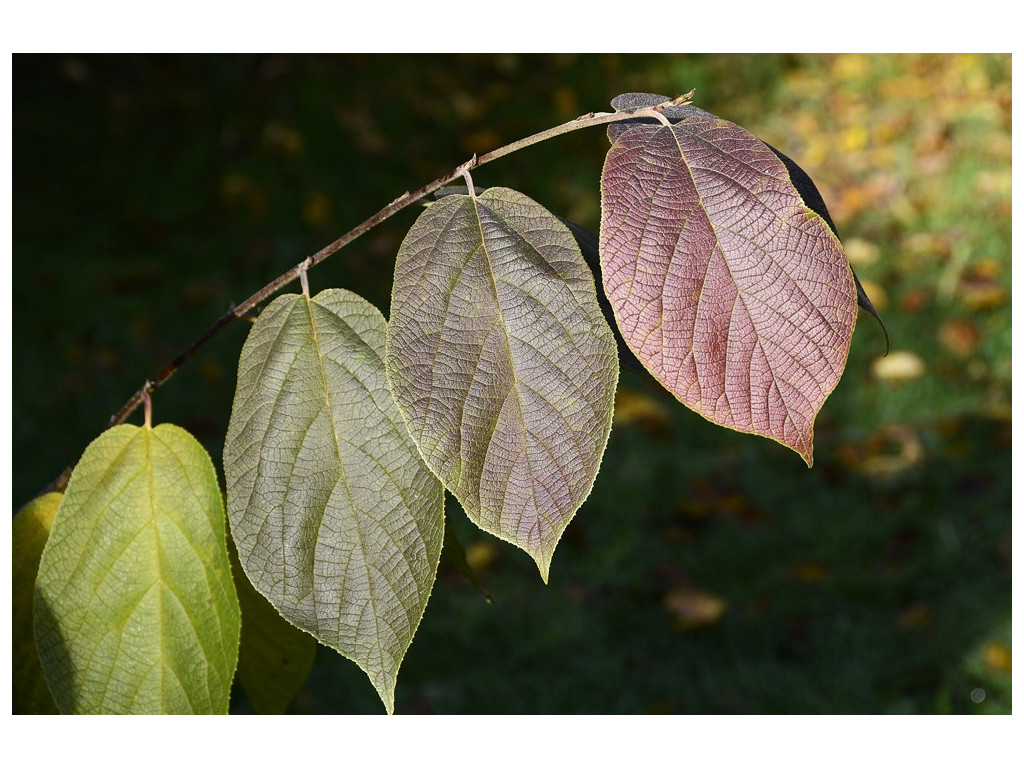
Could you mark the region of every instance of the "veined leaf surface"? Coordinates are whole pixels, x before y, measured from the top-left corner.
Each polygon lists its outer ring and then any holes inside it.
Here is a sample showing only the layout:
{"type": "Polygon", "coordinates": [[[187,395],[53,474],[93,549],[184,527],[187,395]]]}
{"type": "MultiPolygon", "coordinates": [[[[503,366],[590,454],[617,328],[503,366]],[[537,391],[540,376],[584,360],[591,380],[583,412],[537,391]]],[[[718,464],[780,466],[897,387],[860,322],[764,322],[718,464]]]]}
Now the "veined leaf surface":
{"type": "Polygon", "coordinates": [[[227,713],[231,683],[236,664],[239,638],[239,611],[227,555],[224,510],[214,468],[203,447],[184,430],[168,423],[153,428],[119,425],[104,432],[86,450],[71,477],[40,561],[33,608],[37,648],[49,688],[64,713],[227,713]]]}
{"type": "Polygon", "coordinates": [[[571,234],[557,218],[529,198],[510,189],[492,188],[477,196],[449,195],[430,205],[407,234],[397,258],[388,333],[387,370],[394,396],[426,461],[479,527],[525,550],[534,558],[545,582],[555,546],[576,511],[590,493],[609,434],[618,369],[614,337],[601,314],[592,277],[571,234]]]}
{"type": "Polygon", "coordinates": [[[646,368],[683,403],[715,423],[741,431],[764,435],[792,448],[812,465],[814,418],[840,378],[846,362],[856,316],[857,298],[853,277],[838,239],[820,216],[805,205],[790,180],[785,164],[763,143],[736,125],[701,112],[670,126],[641,124],[615,131],[602,176],[601,260],[604,285],[623,337],[646,368]]]}
{"type": "Polygon", "coordinates": [[[365,671],[391,713],[398,670],[425,609],[436,574],[443,537],[443,487],[423,463],[392,398],[383,369],[386,323],[378,310],[354,293],[332,288],[311,299],[296,295],[280,296],[259,316],[242,350],[235,398],[224,451],[229,520],[241,563],[250,581],[285,618],[358,664],[365,671]]]}
{"type": "Polygon", "coordinates": [[[13,713],[18,714],[58,714],[59,712],[46,684],[35,646],[32,613],[34,587],[41,555],[63,494],[52,492],[35,499],[17,512],[13,519],[12,530],[12,642],[13,649],[12,686],[13,713]]]}

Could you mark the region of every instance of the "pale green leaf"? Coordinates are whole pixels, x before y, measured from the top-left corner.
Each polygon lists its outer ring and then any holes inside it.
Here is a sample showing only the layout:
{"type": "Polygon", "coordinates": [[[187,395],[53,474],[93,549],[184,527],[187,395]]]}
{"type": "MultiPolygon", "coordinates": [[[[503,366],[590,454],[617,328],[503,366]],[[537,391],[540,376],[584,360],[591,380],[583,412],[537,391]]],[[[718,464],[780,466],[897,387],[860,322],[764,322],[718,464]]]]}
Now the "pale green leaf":
{"type": "Polygon", "coordinates": [[[165,423],[154,428],[119,425],[105,432],[88,447],[73,473],[41,558],[34,605],[36,642],[47,681],[61,711],[68,713],[226,713],[237,658],[240,618],[227,555],[224,510],[213,464],[201,445],[181,428],[165,423]]]}
{"type": "Polygon", "coordinates": [[[543,207],[512,189],[492,188],[477,197],[451,194],[430,205],[411,229],[401,247],[396,264],[386,362],[393,394],[428,465],[454,494],[473,521],[483,529],[525,550],[534,558],[545,581],[556,544],[575,513],[591,491],[609,434],[618,372],[615,341],[598,305],[594,280],[569,229],[543,207]]]}
{"type": "Polygon", "coordinates": [[[334,288],[311,299],[293,295],[279,297],[258,317],[242,350],[236,394],[224,452],[229,517],[240,560],[250,581],[284,617],[361,666],[391,713],[397,673],[425,609],[436,574],[443,537],[443,488],[421,460],[388,389],[383,362],[386,324],[379,311],[355,294],[334,288]]]}
{"type": "Polygon", "coordinates": [[[237,677],[246,694],[253,711],[257,714],[284,714],[292,701],[303,686],[313,666],[318,644],[315,638],[286,621],[266,599],[255,590],[243,573],[233,546],[231,550],[233,571],[242,614],[242,622],[237,677]]]}
{"type": "Polygon", "coordinates": [[[36,651],[32,619],[32,606],[35,582],[41,555],[62,497],[61,493],[47,493],[34,500],[18,511],[13,520],[12,533],[12,577],[13,713],[18,714],[57,714],[58,710],[46,684],[36,651]]]}

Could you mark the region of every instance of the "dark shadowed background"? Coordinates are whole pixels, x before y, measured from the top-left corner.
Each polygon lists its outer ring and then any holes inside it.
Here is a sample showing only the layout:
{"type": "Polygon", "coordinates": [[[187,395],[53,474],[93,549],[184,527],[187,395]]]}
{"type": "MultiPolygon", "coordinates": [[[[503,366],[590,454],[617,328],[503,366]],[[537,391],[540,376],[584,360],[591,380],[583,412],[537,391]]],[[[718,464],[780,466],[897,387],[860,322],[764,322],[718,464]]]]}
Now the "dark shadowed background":
{"type": "MultiPolygon", "coordinates": [[[[814,469],[774,442],[709,425],[649,381],[624,372],[612,435],[596,486],[562,540],[545,587],[525,554],[476,530],[456,507],[450,517],[493,604],[446,561],[398,682],[397,713],[711,713],[1010,712],[1011,704],[1010,334],[1011,90],[1010,55],[861,56],[505,55],[413,56],[17,56],[13,65],[13,507],[26,503],[78,455],[128,397],[223,312],[402,193],[422,185],[468,158],[607,104],[618,93],[636,90],[675,95],[697,87],[695,104],[743,126],[801,163],[821,188],[851,260],[889,328],[892,352],[871,317],[861,314],[846,373],[817,420],[814,469]]],[[[605,131],[597,127],[550,141],[475,171],[476,184],[517,188],[558,214],[597,230],[605,131]]],[[[181,424],[205,444],[218,466],[246,324],[236,322],[154,395],[154,419],[181,424]]],[[[311,288],[349,287],[387,312],[394,256],[417,211],[409,209],[337,254],[310,274],[311,288]]],[[[360,669],[322,647],[312,676],[293,706],[294,712],[382,712],[382,705],[360,669]]],[[[249,708],[240,690],[232,709],[249,708]]]]}

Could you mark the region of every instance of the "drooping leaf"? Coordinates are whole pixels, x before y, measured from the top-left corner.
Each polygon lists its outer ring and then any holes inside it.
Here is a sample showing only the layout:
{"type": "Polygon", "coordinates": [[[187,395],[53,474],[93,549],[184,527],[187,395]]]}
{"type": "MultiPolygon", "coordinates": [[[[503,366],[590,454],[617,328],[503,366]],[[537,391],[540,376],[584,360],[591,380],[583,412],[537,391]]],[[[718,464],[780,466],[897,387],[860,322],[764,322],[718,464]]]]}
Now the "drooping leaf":
{"type": "Polygon", "coordinates": [[[393,394],[428,465],[441,478],[477,526],[525,550],[534,558],[545,582],[555,546],[575,512],[590,493],[609,434],[618,369],[613,336],[598,307],[593,279],[568,229],[540,205],[514,190],[492,187],[479,196],[449,195],[432,204],[418,219],[403,242],[396,262],[386,363],[393,394]]]}
{"type": "Polygon", "coordinates": [[[18,714],[59,714],[58,709],[47,687],[36,649],[33,629],[32,608],[35,581],[42,552],[63,494],[54,492],[46,494],[34,500],[18,511],[12,521],[12,643],[13,649],[12,685],[13,713],[18,714]]]}
{"type": "Polygon", "coordinates": [[[443,487],[423,463],[389,392],[383,364],[386,324],[380,313],[363,299],[345,290],[328,290],[311,299],[295,295],[282,296],[271,303],[255,323],[242,350],[237,387],[224,453],[229,519],[241,563],[250,581],[286,619],[358,664],[368,675],[390,714],[393,710],[396,675],[425,609],[436,574],[443,537],[443,487]]]}
{"type": "Polygon", "coordinates": [[[214,467],[202,446],[182,428],[165,423],[154,428],[120,425],[107,430],[86,449],[71,478],[41,558],[34,602],[35,638],[48,685],[63,713],[226,713],[239,643],[239,610],[228,561],[224,511],[214,467]]]}
{"type": "Polygon", "coordinates": [[[603,171],[601,249],[603,281],[624,339],[652,374],[683,403],[717,424],[768,437],[792,448],[812,465],[814,418],[844,370],[856,316],[856,289],[840,243],[823,219],[806,205],[791,183],[784,163],[764,144],[738,126],[702,113],[669,126],[638,124],[616,133],[603,171]]]}
{"type": "MultiPolygon", "coordinates": [[[[791,182],[806,206],[819,215],[839,239],[839,233],[822,196],[811,178],[799,164],[767,142],[762,142],[783,162],[791,182]]],[[[610,104],[619,112],[634,108],[655,106],[668,100],[669,96],[647,93],[627,93],[615,97],[610,104]]],[[[890,347],[890,340],[885,325],[851,266],[851,271],[856,287],[858,305],[871,315],[879,324],[885,337],[887,355],[890,347]]],[[[688,118],[702,116],[713,120],[718,117],[691,104],[666,108],[662,113],[674,124],[688,118]]],[[[639,118],[609,125],[608,136],[612,142],[631,125],[647,123],[655,125],[658,121],[654,118],[639,118]]]]}
{"type": "Polygon", "coordinates": [[[254,589],[242,570],[235,549],[229,547],[242,618],[237,677],[246,694],[253,711],[257,714],[284,714],[305,683],[314,663],[318,644],[315,638],[286,621],[268,601],[254,589]]]}

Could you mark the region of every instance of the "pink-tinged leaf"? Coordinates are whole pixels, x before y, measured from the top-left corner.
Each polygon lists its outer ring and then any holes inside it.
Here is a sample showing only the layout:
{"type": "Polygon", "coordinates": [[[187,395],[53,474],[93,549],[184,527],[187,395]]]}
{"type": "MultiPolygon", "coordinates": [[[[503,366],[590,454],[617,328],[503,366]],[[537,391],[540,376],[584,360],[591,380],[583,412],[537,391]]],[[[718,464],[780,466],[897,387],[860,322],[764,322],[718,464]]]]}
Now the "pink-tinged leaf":
{"type": "Polygon", "coordinates": [[[733,123],[700,114],[671,126],[638,124],[617,135],[607,156],[602,179],[601,263],[605,288],[625,341],[650,372],[683,403],[716,424],[770,438],[795,450],[812,465],[814,419],[844,370],[856,317],[857,297],[853,277],[839,241],[821,217],[804,204],[781,160],[763,143],[733,123]]]}
{"type": "Polygon", "coordinates": [[[493,187],[479,196],[449,195],[430,205],[408,232],[396,262],[385,364],[393,395],[428,466],[441,479],[476,525],[532,555],[545,582],[555,546],[574,514],[591,491],[610,431],[618,369],[614,339],[598,305],[593,278],[569,229],[540,205],[514,190],[493,187]]]}

